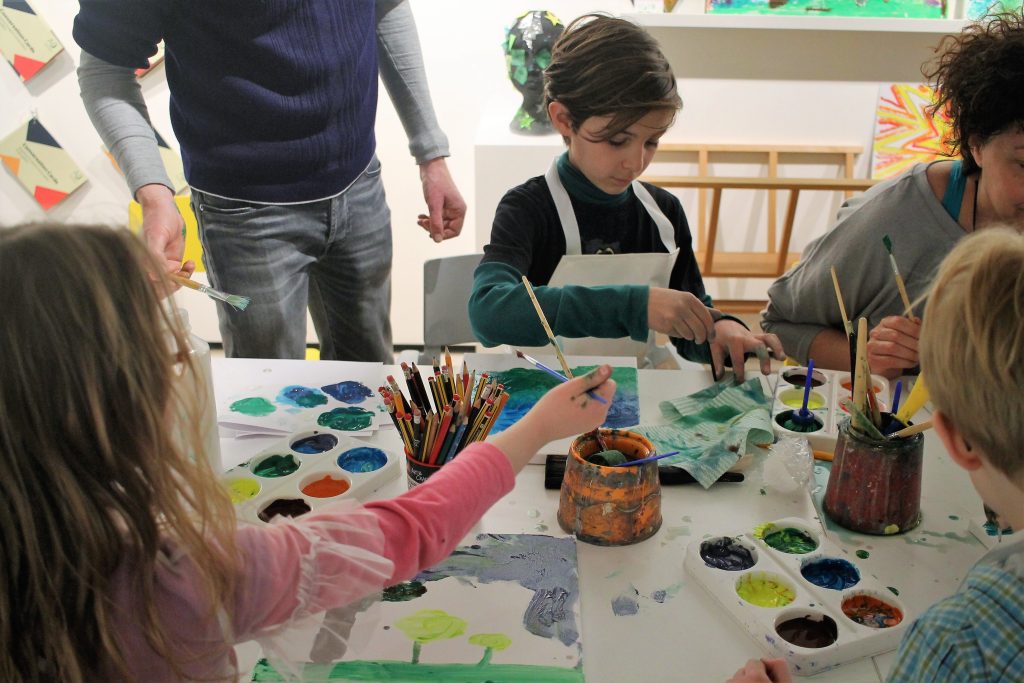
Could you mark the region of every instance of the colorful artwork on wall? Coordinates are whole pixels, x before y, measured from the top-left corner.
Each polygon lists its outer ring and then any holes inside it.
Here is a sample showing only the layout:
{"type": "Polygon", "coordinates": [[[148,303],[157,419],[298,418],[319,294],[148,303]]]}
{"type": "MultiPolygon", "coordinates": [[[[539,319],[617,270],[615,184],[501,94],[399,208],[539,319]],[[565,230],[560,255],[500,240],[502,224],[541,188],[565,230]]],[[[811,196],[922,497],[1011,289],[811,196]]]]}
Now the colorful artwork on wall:
{"type": "Polygon", "coordinates": [[[754,14],[804,16],[840,16],[906,18],[942,18],[946,16],[947,3],[943,0],[706,0],[706,13],[729,14],[754,14]]]}
{"type": "Polygon", "coordinates": [[[17,72],[22,81],[28,82],[59,54],[63,51],[63,47],[48,24],[31,6],[26,0],[0,0],[0,52],[17,72]]]}
{"type": "Polygon", "coordinates": [[[928,84],[884,84],[880,88],[876,114],[872,155],[872,179],[884,179],[897,176],[917,164],[948,157],[948,146],[944,141],[950,129],[950,119],[943,111],[931,116],[928,110],[935,98],[935,92],[928,84]]]}
{"type": "Polygon", "coordinates": [[[967,20],[975,21],[989,14],[1007,12],[1015,12],[1020,13],[1024,4],[1019,0],[966,0],[964,7],[964,15],[967,20]]]}
{"type": "Polygon", "coordinates": [[[71,157],[36,117],[32,118],[0,141],[0,160],[3,164],[44,210],[50,210],[86,182],[86,177],[71,157]]]}
{"type": "MultiPolygon", "coordinates": [[[[345,653],[331,664],[308,664],[303,667],[303,680],[332,681],[515,681],[545,683],[578,682],[584,681],[579,590],[575,541],[572,537],[480,534],[472,544],[458,548],[450,557],[406,582],[384,590],[382,603],[356,615],[345,653]]],[[[265,660],[257,666],[253,681],[278,681],[283,679],[265,660]]]]}

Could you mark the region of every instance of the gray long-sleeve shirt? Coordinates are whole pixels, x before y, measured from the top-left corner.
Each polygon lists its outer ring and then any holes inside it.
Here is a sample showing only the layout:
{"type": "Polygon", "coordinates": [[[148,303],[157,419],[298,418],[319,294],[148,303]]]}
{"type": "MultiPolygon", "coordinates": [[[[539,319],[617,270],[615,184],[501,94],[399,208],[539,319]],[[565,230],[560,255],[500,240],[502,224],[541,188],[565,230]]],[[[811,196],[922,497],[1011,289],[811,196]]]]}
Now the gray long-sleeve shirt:
{"type": "MultiPolygon", "coordinates": [[[[835,226],[824,235],[810,243],[804,251],[800,262],[770,286],[768,307],[762,312],[762,329],[780,336],[786,354],[806,364],[812,340],[826,328],[844,330],[829,268],[835,266],[847,312],[853,322],[865,316],[871,329],[887,316],[903,314],[904,308],[883,241],[885,234],[891,237],[894,255],[911,301],[915,301],[925,293],[942,259],[965,234],[963,229],[947,212],[930,187],[926,173],[927,165],[920,164],[895,179],[881,183],[844,203],[838,213],[835,226]]],[[[919,315],[923,306],[917,305],[914,312],[919,315]]]]}

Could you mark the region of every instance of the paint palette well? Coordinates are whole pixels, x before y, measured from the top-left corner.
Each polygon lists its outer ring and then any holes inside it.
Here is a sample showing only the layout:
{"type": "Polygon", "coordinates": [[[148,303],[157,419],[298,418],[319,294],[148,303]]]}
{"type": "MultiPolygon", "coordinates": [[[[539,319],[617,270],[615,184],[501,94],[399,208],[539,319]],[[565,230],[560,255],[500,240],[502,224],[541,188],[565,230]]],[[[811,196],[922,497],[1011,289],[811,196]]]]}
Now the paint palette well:
{"type": "Polygon", "coordinates": [[[246,462],[227,471],[221,479],[235,505],[238,519],[259,524],[267,522],[275,515],[297,517],[330,502],[354,498],[358,500],[400,475],[400,455],[376,447],[335,430],[310,430],[292,434],[256,455],[246,462]]]}
{"type": "MultiPolygon", "coordinates": [[[[777,435],[798,435],[806,437],[814,450],[833,451],[838,437],[839,424],[850,415],[840,404],[843,399],[852,396],[851,377],[849,373],[817,369],[812,370],[812,385],[807,406],[814,419],[814,431],[799,432],[785,426],[792,413],[798,412],[802,404],[807,367],[789,367],[782,370],[778,375],[772,409],[772,424],[777,435]]],[[[889,383],[884,377],[872,375],[872,386],[879,403],[880,409],[887,410],[890,396],[889,383]]]]}
{"type": "Polygon", "coordinates": [[[803,676],[818,673],[841,664],[895,649],[912,617],[892,592],[857,566],[839,547],[827,540],[822,532],[797,518],[784,518],[738,534],[708,537],[688,544],[683,567],[771,656],[785,658],[794,674],[803,676]]]}

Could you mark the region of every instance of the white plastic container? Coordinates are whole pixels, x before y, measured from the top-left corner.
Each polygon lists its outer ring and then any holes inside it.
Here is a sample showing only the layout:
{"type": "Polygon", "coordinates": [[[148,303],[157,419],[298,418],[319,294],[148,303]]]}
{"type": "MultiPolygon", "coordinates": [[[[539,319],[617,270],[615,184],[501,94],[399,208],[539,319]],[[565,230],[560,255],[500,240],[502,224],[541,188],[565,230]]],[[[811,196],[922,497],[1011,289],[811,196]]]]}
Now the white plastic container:
{"type": "Polygon", "coordinates": [[[213,383],[211,355],[209,344],[191,331],[187,310],[182,309],[177,310],[187,336],[188,353],[197,372],[196,377],[182,378],[192,384],[185,388],[186,396],[193,396],[197,402],[201,402],[201,441],[205,454],[212,469],[219,474],[224,471],[221,457],[216,404],[213,383]]]}

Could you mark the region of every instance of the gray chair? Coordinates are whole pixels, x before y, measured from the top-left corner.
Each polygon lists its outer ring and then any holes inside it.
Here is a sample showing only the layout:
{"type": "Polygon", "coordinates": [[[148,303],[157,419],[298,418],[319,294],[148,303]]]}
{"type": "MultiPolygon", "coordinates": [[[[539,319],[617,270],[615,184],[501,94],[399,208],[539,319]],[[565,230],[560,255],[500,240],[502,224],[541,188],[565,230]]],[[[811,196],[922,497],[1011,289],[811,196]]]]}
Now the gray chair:
{"type": "MultiPolygon", "coordinates": [[[[473,284],[473,273],[482,258],[482,253],[475,253],[427,260],[423,266],[423,336],[424,350],[415,358],[418,365],[428,365],[433,357],[442,355],[444,347],[476,342],[468,317],[468,303],[473,284]]],[[[399,358],[409,362],[404,351],[399,358]]]]}

